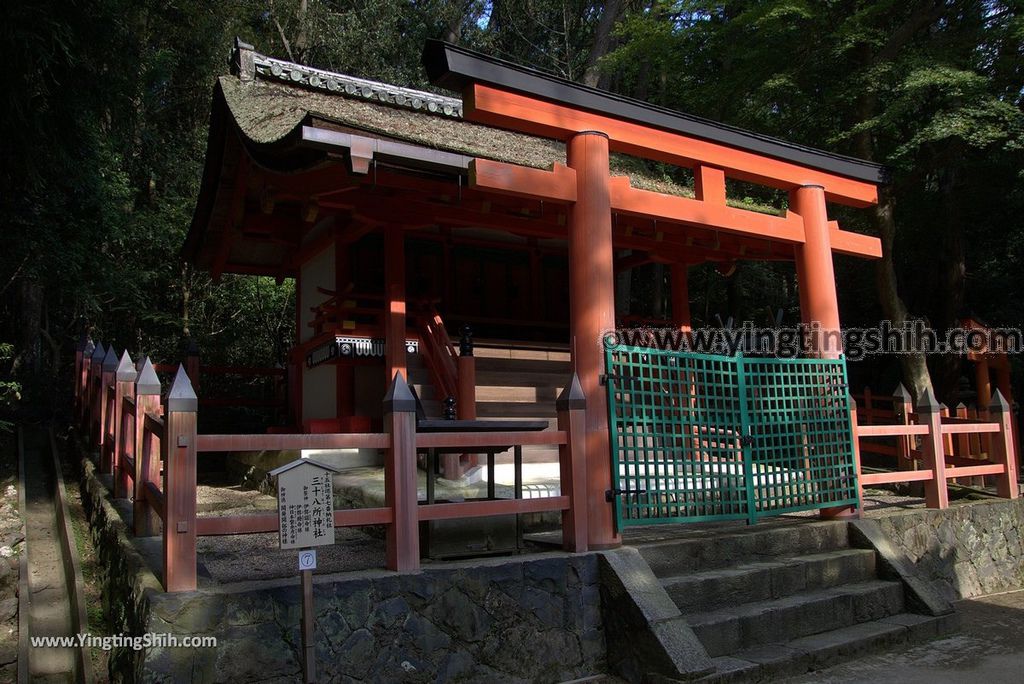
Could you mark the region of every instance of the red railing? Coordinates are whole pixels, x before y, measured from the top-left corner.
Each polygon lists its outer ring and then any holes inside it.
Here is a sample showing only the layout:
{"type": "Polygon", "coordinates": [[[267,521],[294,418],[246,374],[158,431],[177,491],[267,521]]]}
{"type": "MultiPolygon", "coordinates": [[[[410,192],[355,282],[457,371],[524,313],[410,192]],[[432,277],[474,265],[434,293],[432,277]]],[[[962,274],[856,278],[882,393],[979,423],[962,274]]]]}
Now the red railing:
{"type": "Polygon", "coordinates": [[[198,517],[196,504],[197,460],[199,453],[277,450],[372,448],[385,450],[385,505],[377,508],[334,510],[335,526],[385,525],[388,569],[402,571],[419,568],[419,521],[552,511],[562,511],[564,547],[573,551],[586,551],[586,532],[583,397],[575,381],[558,405],[558,429],[541,432],[455,433],[416,434],[415,402],[403,377],[397,377],[387,395],[383,433],[335,434],[301,434],[199,435],[197,429],[198,399],[183,365],[179,366],[174,381],[163,399],[153,363],[146,359],[138,373],[126,352],[115,370],[97,374],[94,385],[82,379],[92,377],[91,359],[80,358],[77,414],[92,446],[100,450],[100,471],[113,474],[113,496],[133,499],[133,529],[136,536],[163,536],[163,583],[166,591],[188,591],[196,588],[196,540],[198,536],[273,532],[279,529],[278,513],[213,517],[198,517]],[[417,500],[417,451],[426,448],[469,449],[524,446],[540,444],[557,445],[561,456],[561,495],[538,499],[491,500],[418,505],[417,500]],[[97,423],[107,429],[94,431],[97,423]]]}
{"type": "MultiPolygon", "coordinates": [[[[877,424],[861,424],[858,419],[862,409],[854,405],[852,409],[858,453],[871,453],[894,457],[893,470],[884,472],[859,472],[860,487],[922,481],[927,505],[934,508],[945,508],[949,503],[948,480],[969,481],[980,484],[975,478],[994,478],[998,496],[1014,498],[1018,496],[1018,464],[1013,439],[1011,410],[998,391],[988,412],[991,420],[985,421],[973,420],[965,415],[949,416],[946,407],[937,404],[929,389],[913,412],[908,394],[902,387],[894,394],[892,416],[896,422],[877,424]],[[895,438],[895,444],[883,450],[872,441],[881,438],[895,438]]],[[[858,470],[862,466],[858,455],[858,470]]]]}

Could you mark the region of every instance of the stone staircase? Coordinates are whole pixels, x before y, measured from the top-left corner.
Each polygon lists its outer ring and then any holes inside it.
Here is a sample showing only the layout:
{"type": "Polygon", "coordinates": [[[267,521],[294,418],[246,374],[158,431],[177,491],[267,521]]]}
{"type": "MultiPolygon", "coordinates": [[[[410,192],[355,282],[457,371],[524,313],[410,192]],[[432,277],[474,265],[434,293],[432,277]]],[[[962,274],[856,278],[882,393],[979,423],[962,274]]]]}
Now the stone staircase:
{"type": "MultiPolygon", "coordinates": [[[[476,379],[477,417],[481,419],[508,420],[547,420],[553,429],[557,424],[555,400],[567,382],[571,371],[568,351],[533,349],[478,343],[474,351],[476,362],[476,379]]],[[[443,416],[443,397],[439,397],[421,355],[411,353],[408,357],[409,379],[421,400],[428,416],[435,418],[443,416]]],[[[524,462],[557,462],[557,447],[547,446],[524,446],[524,462]]]]}
{"type": "Polygon", "coordinates": [[[706,681],[759,681],[800,674],[902,643],[926,640],[953,629],[956,615],[933,617],[910,612],[902,583],[880,578],[875,550],[851,548],[845,522],[808,522],[797,524],[779,522],[751,529],[696,533],[692,536],[641,545],[639,550],[717,666],[706,681]]]}

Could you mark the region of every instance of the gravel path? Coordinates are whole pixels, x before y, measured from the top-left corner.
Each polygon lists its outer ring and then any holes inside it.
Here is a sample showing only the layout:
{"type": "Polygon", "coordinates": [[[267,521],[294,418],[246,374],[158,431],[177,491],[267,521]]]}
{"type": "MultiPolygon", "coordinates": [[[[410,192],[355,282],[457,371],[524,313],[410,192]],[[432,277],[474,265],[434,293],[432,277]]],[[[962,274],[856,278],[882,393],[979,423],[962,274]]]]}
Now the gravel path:
{"type": "MultiPolygon", "coordinates": [[[[53,499],[51,495],[54,477],[49,465],[52,461],[45,433],[37,429],[26,428],[24,434],[24,454],[26,497],[26,546],[28,555],[30,602],[29,634],[34,637],[49,636],[74,636],[71,608],[53,499]]],[[[74,653],[73,649],[29,648],[29,673],[32,681],[59,682],[74,680],[74,653]]]]}

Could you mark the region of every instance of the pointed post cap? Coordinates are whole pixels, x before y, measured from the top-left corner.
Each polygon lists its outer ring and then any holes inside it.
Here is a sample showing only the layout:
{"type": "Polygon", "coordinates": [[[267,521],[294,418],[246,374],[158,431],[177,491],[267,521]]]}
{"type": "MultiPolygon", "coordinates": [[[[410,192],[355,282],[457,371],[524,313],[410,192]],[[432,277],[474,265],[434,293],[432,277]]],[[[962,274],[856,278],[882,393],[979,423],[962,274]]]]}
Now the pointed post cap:
{"type": "Polygon", "coordinates": [[[962,401],[960,401],[955,408],[958,411],[962,409],[966,409],[967,408],[966,404],[962,401]]]}
{"type": "Polygon", "coordinates": [[[919,400],[917,403],[916,407],[919,412],[928,413],[935,413],[941,410],[940,405],[937,401],[931,388],[932,387],[926,387],[919,400]]]}
{"type": "Polygon", "coordinates": [[[95,345],[91,339],[87,339],[86,345],[83,351],[83,359],[90,359],[95,350],[95,345]]]}
{"type": "Polygon", "coordinates": [[[198,408],[198,400],[189,378],[182,364],[179,364],[177,372],[168,393],[167,404],[168,411],[181,412],[197,412],[198,408]]]}
{"type": "Polygon", "coordinates": [[[189,356],[199,356],[200,352],[198,345],[193,338],[189,338],[188,343],[186,349],[186,354],[189,356]]]}
{"type": "Polygon", "coordinates": [[[97,342],[95,347],[91,356],[91,360],[95,363],[102,363],[103,359],[106,354],[106,350],[101,342],[97,342]]]}
{"type": "Polygon", "coordinates": [[[149,357],[148,356],[141,359],[141,368],[138,372],[135,385],[136,395],[155,395],[159,396],[161,392],[161,384],[149,357]]]}
{"type": "Polygon", "coordinates": [[[88,346],[89,338],[87,333],[82,333],[76,346],[75,351],[78,352],[84,352],[88,346]]]}
{"type": "Polygon", "coordinates": [[[119,360],[112,344],[107,350],[102,362],[102,370],[105,372],[109,372],[116,371],[119,364],[119,360]]]}
{"type": "Polygon", "coordinates": [[[400,371],[395,373],[393,380],[386,393],[383,400],[383,410],[385,414],[391,413],[410,412],[416,412],[416,402],[401,372],[400,371]]]}
{"type": "Polygon", "coordinates": [[[123,381],[129,381],[134,382],[137,377],[137,371],[129,353],[126,349],[123,353],[116,371],[116,380],[120,382],[123,381]]]}
{"type": "Polygon", "coordinates": [[[1010,411],[1010,406],[1000,391],[996,389],[992,397],[988,408],[990,412],[999,413],[1006,413],[1010,411]]]}
{"type": "Polygon", "coordinates": [[[574,372],[569,382],[560,394],[556,401],[556,410],[563,411],[582,409],[586,408],[586,399],[577,374],[574,372]]]}
{"type": "Polygon", "coordinates": [[[892,395],[897,401],[905,403],[912,403],[911,397],[908,391],[901,381],[897,386],[892,395]]]}

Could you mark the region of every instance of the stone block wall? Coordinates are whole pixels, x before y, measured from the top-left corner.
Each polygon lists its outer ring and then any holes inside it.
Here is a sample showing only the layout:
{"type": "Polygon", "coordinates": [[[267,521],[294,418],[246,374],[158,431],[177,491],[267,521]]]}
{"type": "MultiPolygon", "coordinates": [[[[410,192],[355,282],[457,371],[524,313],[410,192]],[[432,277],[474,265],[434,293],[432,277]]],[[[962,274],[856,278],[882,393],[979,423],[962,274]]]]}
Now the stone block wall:
{"type": "MultiPolygon", "coordinates": [[[[605,650],[596,555],[428,570],[416,575],[377,574],[351,578],[320,578],[314,587],[318,675],[324,681],[424,682],[447,681],[558,682],[605,671],[605,650]]],[[[237,591],[152,595],[148,631],[217,636],[218,648],[205,650],[150,648],[146,654],[143,677],[147,681],[292,681],[300,676],[300,592],[296,581],[237,591]]]]}
{"type": "MultiPolygon", "coordinates": [[[[573,556],[559,554],[518,560],[498,559],[456,563],[411,575],[377,572],[315,577],[317,671],[321,681],[408,682],[450,681],[559,682],[606,671],[606,649],[597,554],[573,556]]],[[[297,579],[236,584],[179,594],[165,594],[145,558],[156,549],[146,549],[147,540],[132,540],[121,513],[110,501],[108,489],[88,458],[81,458],[82,499],[103,571],[104,608],[110,617],[111,633],[124,635],[169,634],[179,637],[205,635],[217,637],[217,648],[173,648],[158,644],[139,650],[114,647],[109,663],[111,681],[182,682],[301,682],[300,592],[297,579]]]]}
{"type": "Polygon", "coordinates": [[[924,510],[884,516],[876,519],[883,534],[911,561],[915,574],[948,600],[952,600],[1024,588],[1024,498],[1011,501],[1005,500],[974,501],[944,510],[924,510]]]}

